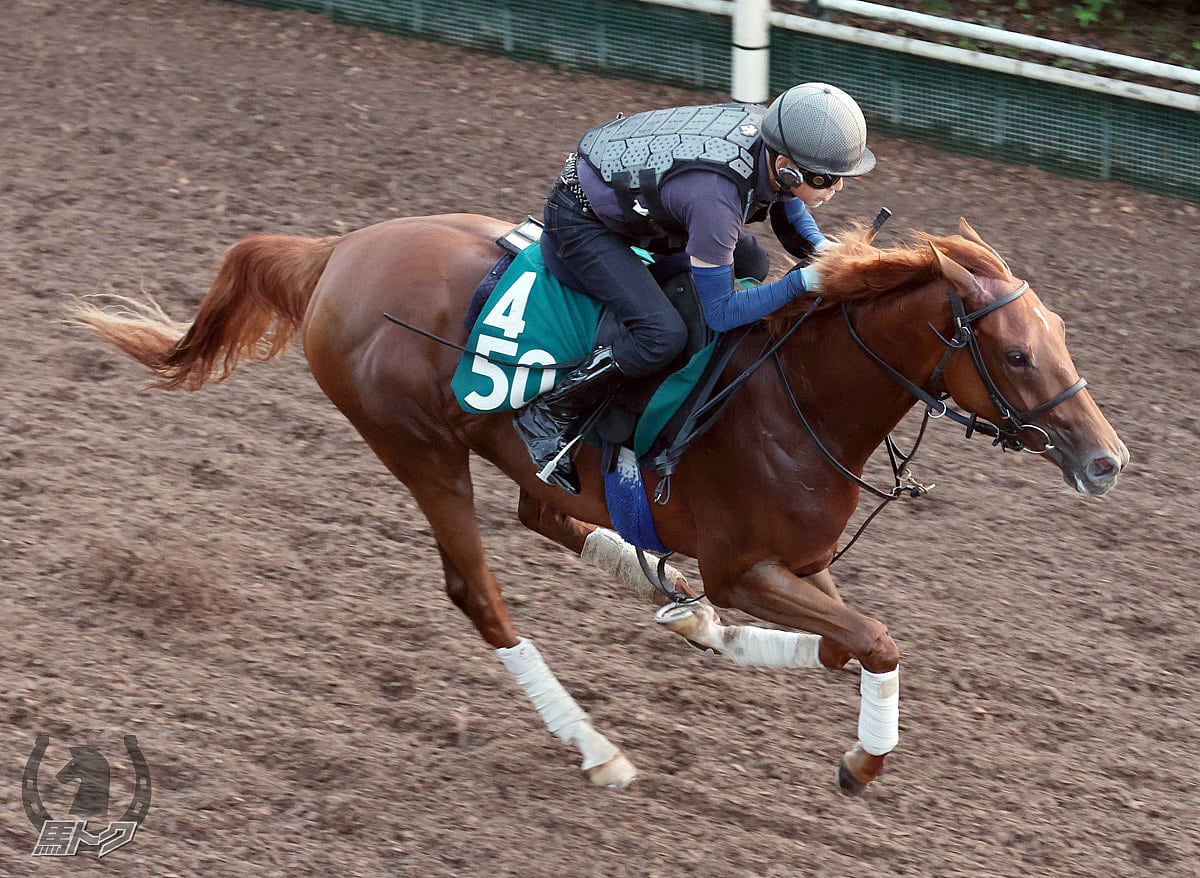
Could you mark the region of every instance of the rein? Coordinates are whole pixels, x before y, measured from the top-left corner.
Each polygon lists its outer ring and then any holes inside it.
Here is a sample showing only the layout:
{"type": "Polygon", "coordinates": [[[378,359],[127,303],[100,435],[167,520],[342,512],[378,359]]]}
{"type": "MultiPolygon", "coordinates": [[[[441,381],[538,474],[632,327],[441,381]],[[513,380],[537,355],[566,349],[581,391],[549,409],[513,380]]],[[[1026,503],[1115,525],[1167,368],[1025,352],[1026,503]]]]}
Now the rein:
{"type": "Polygon", "coordinates": [[[861,525],[847,544],[835,554],[829,566],[837,562],[858,540],[873,521],[889,503],[902,497],[916,498],[930,492],[937,485],[931,484],[927,486],[917,482],[907,466],[915,456],[925,433],[931,415],[927,408],[911,451],[907,454],[902,453],[889,432],[885,440],[894,481],[892,490],[884,491],[873,486],[847,468],[833,455],[819,438],[799,407],[783,369],[781,359],[776,352],[774,358],[777,371],[791,407],[813,444],[836,470],[859,487],[881,498],[881,501],[861,525]]]}
{"type": "Polygon", "coordinates": [[[780,379],[791,406],[813,444],[838,472],[859,487],[881,498],[881,502],[862,524],[848,544],[836,553],[830,564],[836,563],[855,543],[884,507],[896,499],[921,496],[934,488],[917,483],[908,468],[919,447],[929,421],[947,417],[965,427],[967,439],[977,433],[993,437],[993,444],[1004,450],[1023,450],[1036,454],[1045,454],[1055,448],[1046,430],[1029,422],[1072,397],[1088,384],[1082,377],[1056,396],[1030,410],[1022,411],[1009,403],[997,386],[988,369],[972,323],[1019,298],[1031,288],[1024,280],[1019,289],[969,313],[960,294],[952,286],[950,298],[955,327],[953,336],[948,340],[930,324],[930,328],[947,347],[927,383],[935,392],[915,384],[870,349],[855,329],[846,301],[840,303],[844,322],[853,341],[898,384],[926,405],[920,429],[911,451],[906,455],[901,453],[890,433],[885,440],[894,479],[893,487],[888,492],[872,486],[841,463],[819,438],[799,407],[789,383],[776,347],[771,350],[780,379]],[[942,386],[942,376],[951,357],[962,348],[968,348],[978,375],[988,393],[988,398],[1001,414],[1002,424],[997,425],[974,414],[965,415],[949,407],[945,400],[949,395],[942,386]],[[1019,436],[1027,430],[1035,430],[1043,436],[1042,448],[1028,448],[1019,436]]]}
{"type": "Polygon", "coordinates": [[[929,386],[940,389],[943,372],[951,356],[965,347],[969,350],[978,375],[988,393],[988,398],[1001,414],[1002,426],[983,420],[976,414],[965,415],[949,407],[945,401],[948,394],[942,389],[937,396],[912,382],[870,349],[855,329],[846,302],[842,301],[842,315],[852,340],[898,384],[926,404],[926,416],[935,419],[947,417],[965,427],[967,439],[978,433],[993,437],[993,445],[1000,445],[1003,450],[1023,450],[1036,454],[1043,454],[1054,449],[1047,432],[1029,421],[1072,397],[1087,385],[1086,379],[1081,378],[1053,398],[1027,411],[1018,410],[1002,394],[988,370],[972,322],[1016,300],[1030,289],[1028,282],[1023,282],[1018,289],[968,314],[962,298],[954,287],[949,291],[955,330],[951,339],[946,339],[930,324],[931,329],[946,346],[946,350],[928,382],[929,386]],[[1028,429],[1043,434],[1042,448],[1028,448],[1019,436],[1028,429]]]}

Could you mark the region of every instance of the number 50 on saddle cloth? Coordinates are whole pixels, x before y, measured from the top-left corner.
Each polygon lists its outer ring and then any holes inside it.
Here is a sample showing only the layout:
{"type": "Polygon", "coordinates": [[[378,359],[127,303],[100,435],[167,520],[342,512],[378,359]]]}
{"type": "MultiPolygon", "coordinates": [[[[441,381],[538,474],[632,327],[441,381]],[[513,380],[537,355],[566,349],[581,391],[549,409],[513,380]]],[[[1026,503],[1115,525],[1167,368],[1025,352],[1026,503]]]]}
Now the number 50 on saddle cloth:
{"type": "MultiPolygon", "coordinates": [[[[552,387],[567,369],[540,368],[550,364],[579,360],[592,352],[604,309],[599,301],[563,285],[546,269],[539,246],[533,246],[540,231],[532,222],[517,227],[518,232],[533,224],[533,230],[523,235],[509,234],[500,244],[511,251],[518,250],[514,258],[506,255],[488,277],[494,281],[497,269],[504,273],[488,295],[486,280],[476,295],[488,297],[480,309],[475,301],[471,310],[479,312],[451,384],[462,410],[472,413],[491,413],[515,410],[552,387]],[[502,265],[511,258],[511,264],[505,270],[502,265]]],[[[696,385],[712,353],[715,342],[703,347],[680,369],[666,377],[650,399],[640,417],[631,443],[634,453],[640,458],[696,385]]]]}

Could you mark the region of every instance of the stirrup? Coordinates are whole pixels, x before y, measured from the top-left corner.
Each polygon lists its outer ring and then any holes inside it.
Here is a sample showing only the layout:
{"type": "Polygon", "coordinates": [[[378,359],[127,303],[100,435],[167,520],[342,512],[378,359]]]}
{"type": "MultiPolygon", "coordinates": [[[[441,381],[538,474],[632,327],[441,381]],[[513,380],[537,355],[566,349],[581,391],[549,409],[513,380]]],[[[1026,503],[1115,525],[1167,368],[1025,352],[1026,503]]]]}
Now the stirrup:
{"type": "Polygon", "coordinates": [[[564,456],[568,455],[582,437],[582,433],[571,439],[542,469],[538,471],[537,476],[540,480],[546,483],[551,483],[551,477],[558,467],[564,456]]]}

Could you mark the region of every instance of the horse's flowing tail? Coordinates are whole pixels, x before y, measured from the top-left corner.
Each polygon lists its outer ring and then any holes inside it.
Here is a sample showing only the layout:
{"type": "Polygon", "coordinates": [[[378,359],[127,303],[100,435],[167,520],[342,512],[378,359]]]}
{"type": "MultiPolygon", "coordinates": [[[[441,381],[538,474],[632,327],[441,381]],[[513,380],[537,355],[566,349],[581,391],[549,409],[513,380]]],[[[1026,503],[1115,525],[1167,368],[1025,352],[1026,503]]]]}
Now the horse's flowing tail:
{"type": "Polygon", "coordinates": [[[220,382],[229,376],[242,358],[268,359],[282,352],[298,330],[315,287],[339,238],[318,239],[276,235],[262,235],[245,238],[232,246],[191,325],[172,321],[156,303],[145,304],[122,297],[107,297],[117,307],[82,304],[71,309],[71,316],[159,375],[156,387],[195,390],[210,382],[220,382]]]}

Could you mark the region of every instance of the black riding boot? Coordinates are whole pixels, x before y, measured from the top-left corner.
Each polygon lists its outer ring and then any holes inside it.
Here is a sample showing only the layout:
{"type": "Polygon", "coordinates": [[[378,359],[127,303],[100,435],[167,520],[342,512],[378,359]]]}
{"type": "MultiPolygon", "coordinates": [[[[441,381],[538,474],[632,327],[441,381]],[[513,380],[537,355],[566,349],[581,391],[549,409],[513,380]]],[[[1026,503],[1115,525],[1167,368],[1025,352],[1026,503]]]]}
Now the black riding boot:
{"type": "Polygon", "coordinates": [[[624,379],[612,357],[610,347],[595,350],[585,362],[569,373],[555,387],[539,395],[519,412],[514,421],[514,428],[525,443],[541,480],[559,487],[573,495],[580,494],[580,482],[568,452],[579,436],[581,422],[607,400],[624,379]]]}

